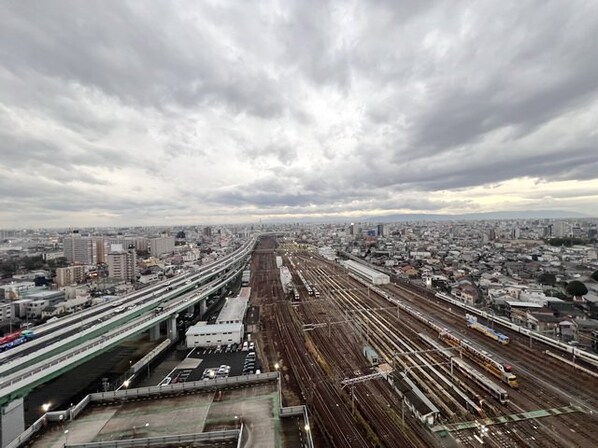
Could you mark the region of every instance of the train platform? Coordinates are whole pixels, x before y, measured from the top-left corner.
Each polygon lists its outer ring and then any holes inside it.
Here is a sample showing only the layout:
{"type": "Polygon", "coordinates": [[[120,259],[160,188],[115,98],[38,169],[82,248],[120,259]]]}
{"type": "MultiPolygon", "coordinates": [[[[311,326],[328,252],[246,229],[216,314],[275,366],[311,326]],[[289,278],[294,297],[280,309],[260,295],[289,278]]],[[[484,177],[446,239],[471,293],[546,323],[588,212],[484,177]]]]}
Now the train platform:
{"type": "Polygon", "coordinates": [[[253,446],[297,447],[296,435],[292,428],[295,422],[280,418],[279,393],[275,381],[237,388],[223,389],[213,392],[203,392],[153,397],[131,398],[105,403],[96,403],[88,405],[82,413],[72,421],[51,422],[30,446],[36,448],[60,448],[64,446],[93,442],[138,439],[146,439],[170,435],[193,434],[236,429],[243,423],[244,427],[244,434],[252,440],[253,446]],[[289,431],[294,435],[289,438],[284,436],[289,431]]]}
{"type": "Polygon", "coordinates": [[[536,410],[522,413],[507,415],[480,420],[435,426],[430,429],[434,432],[441,433],[452,432],[470,429],[480,428],[482,426],[490,426],[517,422],[525,420],[554,416],[579,412],[585,412],[583,408],[574,405],[557,408],[536,410]]]}

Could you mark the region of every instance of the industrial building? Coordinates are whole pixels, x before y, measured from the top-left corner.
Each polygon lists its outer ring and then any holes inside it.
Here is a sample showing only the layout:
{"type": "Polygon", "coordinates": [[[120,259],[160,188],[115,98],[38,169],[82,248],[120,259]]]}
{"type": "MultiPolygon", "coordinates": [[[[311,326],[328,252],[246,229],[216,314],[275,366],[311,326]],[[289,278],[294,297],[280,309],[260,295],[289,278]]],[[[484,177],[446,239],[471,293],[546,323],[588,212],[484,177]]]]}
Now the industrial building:
{"type": "Polygon", "coordinates": [[[219,345],[230,344],[234,343],[238,344],[243,340],[244,332],[242,323],[236,323],[207,325],[205,324],[190,326],[186,333],[186,344],[188,348],[201,347],[214,347],[219,345]]]}
{"type": "Polygon", "coordinates": [[[347,268],[350,272],[376,285],[386,284],[390,283],[390,277],[386,274],[380,272],[370,268],[360,263],[350,260],[346,260],[340,263],[347,268]]]}

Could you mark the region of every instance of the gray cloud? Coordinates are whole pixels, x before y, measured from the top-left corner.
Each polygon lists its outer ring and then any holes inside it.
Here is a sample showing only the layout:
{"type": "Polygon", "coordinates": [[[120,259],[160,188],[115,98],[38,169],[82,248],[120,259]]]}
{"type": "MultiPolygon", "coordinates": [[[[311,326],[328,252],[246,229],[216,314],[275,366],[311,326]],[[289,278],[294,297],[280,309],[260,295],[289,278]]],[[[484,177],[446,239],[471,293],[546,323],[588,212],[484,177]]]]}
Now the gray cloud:
{"type": "Polygon", "coordinates": [[[598,178],[597,136],[598,112],[598,51],[593,43],[598,32],[598,4],[586,0],[572,3],[535,1],[488,4],[375,0],[353,3],[314,0],[248,5],[233,3],[94,1],[4,2],[0,4],[0,203],[0,227],[35,222],[40,217],[49,222],[70,224],[71,220],[152,224],[168,218],[189,221],[216,219],[241,220],[256,216],[328,215],[377,211],[476,211],[482,206],[467,195],[472,188],[530,178],[551,187],[556,182],[579,181],[579,185],[563,192],[519,192],[522,207],[563,207],[569,197],[577,204],[598,204],[598,193],[588,185],[598,178]]]}

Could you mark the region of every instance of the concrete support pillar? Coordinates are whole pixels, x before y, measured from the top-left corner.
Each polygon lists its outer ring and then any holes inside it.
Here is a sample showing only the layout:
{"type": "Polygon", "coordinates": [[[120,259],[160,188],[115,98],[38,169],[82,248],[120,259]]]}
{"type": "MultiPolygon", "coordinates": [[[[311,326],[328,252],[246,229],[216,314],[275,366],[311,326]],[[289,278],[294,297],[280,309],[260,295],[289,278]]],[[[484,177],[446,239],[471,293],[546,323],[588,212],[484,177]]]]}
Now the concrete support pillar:
{"type": "Polygon", "coordinates": [[[0,446],[4,447],[17,438],[25,429],[24,407],[23,398],[17,398],[9,403],[0,407],[0,446]]]}
{"type": "Polygon", "coordinates": [[[192,305],[188,307],[186,311],[187,313],[194,314],[195,310],[195,305],[192,305]]]}
{"type": "Polygon", "coordinates": [[[178,334],[177,331],[177,322],[176,317],[173,316],[172,318],[167,321],[167,337],[172,341],[176,340],[178,334]]]}
{"type": "Polygon", "coordinates": [[[207,308],[207,300],[201,300],[199,304],[201,318],[203,318],[207,308]]]}
{"type": "Polygon", "coordinates": [[[149,335],[150,341],[155,341],[160,339],[160,325],[158,322],[157,324],[149,328],[149,335]]]}

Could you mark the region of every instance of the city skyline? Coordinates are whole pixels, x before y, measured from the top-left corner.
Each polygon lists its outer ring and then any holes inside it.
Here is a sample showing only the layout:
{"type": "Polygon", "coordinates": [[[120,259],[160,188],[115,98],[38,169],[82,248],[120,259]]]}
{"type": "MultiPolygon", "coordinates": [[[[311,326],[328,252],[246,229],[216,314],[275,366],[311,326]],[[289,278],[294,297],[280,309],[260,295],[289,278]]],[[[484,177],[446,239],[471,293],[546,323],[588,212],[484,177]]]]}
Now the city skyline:
{"type": "Polygon", "coordinates": [[[598,51],[592,43],[598,32],[598,5],[591,2],[504,2],[488,4],[424,2],[267,2],[257,5],[181,2],[55,2],[5,2],[0,5],[0,166],[0,228],[147,225],[159,226],[314,219],[351,219],[402,214],[462,214],[500,211],[555,210],[598,217],[598,134],[598,51]]]}

